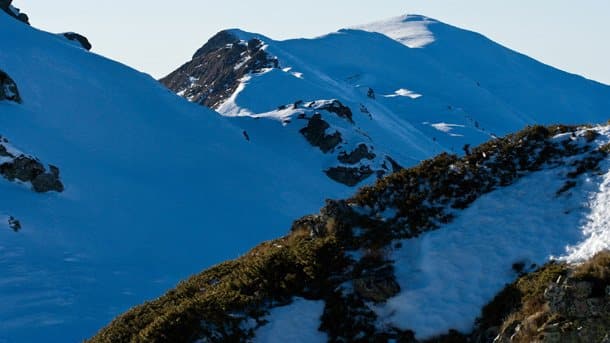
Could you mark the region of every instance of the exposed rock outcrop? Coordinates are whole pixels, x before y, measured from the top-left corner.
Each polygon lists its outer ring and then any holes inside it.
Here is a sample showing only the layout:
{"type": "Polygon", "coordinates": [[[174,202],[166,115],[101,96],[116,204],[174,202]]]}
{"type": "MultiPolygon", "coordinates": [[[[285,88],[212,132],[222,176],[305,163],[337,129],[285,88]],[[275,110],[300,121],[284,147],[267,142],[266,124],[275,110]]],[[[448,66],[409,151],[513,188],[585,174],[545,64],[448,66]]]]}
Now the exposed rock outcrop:
{"type": "Polygon", "coordinates": [[[353,123],[353,119],[352,118],[353,114],[350,108],[344,105],[338,100],[332,100],[331,102],[325,103],[317,107],[318,110],[324,110],[333,113],[337,114],[339,117],[344,118],[353,123]]]}
{"type": "Polygon", "coordinates": [[[325,133],[330,126],[322,117],[320,113],[315,113],[308,121],[308,125],[299,131],[307,140],[311,145],[319,148],[322,152],[327,153],[333,149],[342,142],[342,135],[337,131],[331,134],[325,133]]]}
{"type": "Polygon", "coordinates": [[[62,34],[66,39],[77,42],[85,49],[88,50],[88,51],[92,49],[92,46],[88,39],[84,36],[80,34],[73,32],[67,32],[62,34]]]}
{"type": "Polygon", "coordinates": [[[254,38],[247,41],[240,40],[237,36],[229,31],[222,31],[213,37],[201,48],[195,53],[191,61],[185,64],[175,71],[160,80],[166,87],[189,100],[212,108],[216,108],[231,96],[238,87],[240,79],[251,73],[258,73],[268,68],[278,68],[279,64],[277,58],[271,56],[266,52],[264,43],[259,39],[254,38]]]}
{"type": "Polygon", "coordinates": [[[13,101],[19,103],[21,102],[21,98],[16,84],[14,80],[4,71],[0,70],[0,101],[4,100],[13,101]]]}
{"type": "MultiPolygon", "coordinates": [[[[581,265],[561,265],[553,264],[546,266],[531,276],[524,276],[528,284],[536,284],[541,285],[531,290],[525,289],[521,280],[510,286],[525,293],[499,328],[499,332],[493,340],[494,343],[507,343],[536,342],[551,343],[608,342],[610,337],[610,252],[603,252],[581,265]]],[[[501,303],[497,302],[491,306],[511,306],[511,303],[501,303]]]]}
{"type": "Polygon", "coordinates": [[[332,167],[324,171],[331,179],[351,187],[355,186],[373,174],[375,172],[368,166],[352,167],[339,166],[335,167],[332,167]]]}
{"type": "Polygon", "coordinates": [[[359,144],[357,148],[353,151],[349,153],[343,152],[338,156],[338,160],[343,163],[348,164],[355,164],[365,159],[372,160],[377,156],[373,152],[369,151],[368,145],[363,144],[359,144]]]}
{"type": "Polygon", "coordinates": [[[4,138],[0,138],[0,157],[2,157],[2,161],[0,164],[0,175],[10,181],[17,181],[27,183],[31,183],[33,190],[40,193],[51,192],[49,191],[61,192],[65,189],[60,179],[60,170],[55,166],[49,165],[48,171],[38,159],[21,153],[16,153],[12,147],[8,148],[8,141],[4,138]]]}
{"type": "Polygon", "coordinates": [[[36,159],[24,155],[20,155],[10,162],[5,162],[0,165],[0,174],[10,181],[18,180],[22,182],[31,182],[34,191],[41,193],[52,191],[61,192],[65,189],[59,178],[59,173],[57,169],[53,169],[53,171],[47,172],[42,164],[36,159]]]}
{"type": "Polygon", "coordinates": [[[29,25],[29,20],[28,16],[24,13],[21,13],[20,10],[12,6],[12,0],[0,0],[0,9],[12,17],[20,21],[29,25]]]}

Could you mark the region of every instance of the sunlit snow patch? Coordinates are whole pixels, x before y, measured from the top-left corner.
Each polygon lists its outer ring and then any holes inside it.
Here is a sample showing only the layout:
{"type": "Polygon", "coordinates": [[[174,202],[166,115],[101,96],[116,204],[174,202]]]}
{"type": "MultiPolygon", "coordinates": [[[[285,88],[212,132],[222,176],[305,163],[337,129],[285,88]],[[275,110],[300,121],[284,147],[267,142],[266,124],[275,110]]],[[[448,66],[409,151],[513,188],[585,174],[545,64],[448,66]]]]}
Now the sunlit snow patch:
{"type": "Polygon", "coordinates": [[[396,17],[391,19],[354,27],[356,29],[383,34],[411,48],[421,48],[435,41],[434,35],[428,28],[428,26],[437,22],[424,16],[411,15],[396,17]]]}
{"type": "Polygon", "coordinates": [[[402,88],[397,90],[392,94],[386,95],[384,96],[387,97],[407,97],[412,99],[416,99],[421,97],[423,96],[407,89],[402,88]]]}
{"type": "Polygon", "coordinates": [[[447,134],[453,137],[461,137],[464,135],[453,133],[454,128],[463,128],[466,126],[459,124],[453,124],[441,122],[439,123],[434,123],[424,122],[423,125],[428,125],[432,127],[437,130],[447,134]]]}
{"type": "Polygon", "coordinates": [[[266,319],[269,323],[257,330],[254,342],[267,343],[282,343],[286,342],[297,343],[302,342],[304,343],[327,342],[328,338],[326,334],[318,330],[320,323],[320,319],[323,313],[324,305],[324,301],[311,301],[300,298],[295,298],[293,302],[289,305],[272,309],[270,314],[266,319]]]}

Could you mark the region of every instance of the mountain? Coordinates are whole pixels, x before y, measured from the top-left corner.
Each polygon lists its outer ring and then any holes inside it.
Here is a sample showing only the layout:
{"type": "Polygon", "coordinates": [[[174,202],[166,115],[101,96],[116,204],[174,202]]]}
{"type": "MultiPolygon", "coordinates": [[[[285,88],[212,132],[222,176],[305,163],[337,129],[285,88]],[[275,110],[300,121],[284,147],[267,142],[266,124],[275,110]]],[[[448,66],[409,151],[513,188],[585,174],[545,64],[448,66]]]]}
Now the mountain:
{"type": "Polygon", "coordinates": [[[316,38],[279,41],[257,34],[234,29],[222,31],[213,37],[195,53],[193,59],[159,81],[174,92],[192,102],[214,108],[224,116],[237,117],[233,122],[244,129],[254,144],[267,140],[269,136],[296,136],[284,143],[293,146],[295,140],[306,141],[319,150],[320,170],[334,180],[349,186],[370,184],[374,179],[442,152],[463,153],[464,145],[476,145],[534,124],[601,122],[606,121],[610,110],[610,87],[563,72],[499,45],[479,34],[459,29],[424,16],[408,15],[340,31],[316,38]],[[272,126],[267,121],[284,124],[272,126]]]}
{"type": "Polygon", "coordinates": [[[328,201],[319,213],[295,220],[287,236],[261,244],[240,258],[219,264],[185,281],[165,295],[124,313],[97,334],[90,342],[468,342],[602,342],[609,337],[610,299],[610,236],[608,202],[610,195],[610,127],[534,126],[520,132],[485,143],[461,158],[447,153],[386,177],[345,200],[328,201]]]}
{"type": "Polygon", "coordinates": [[[211,111],[189,103],[170,92],[150,76],[87,51],[80,44],[64,36],[39,31],[0,11],[0,26],[6,39],[0,40],[0,185],[3,194],[0,207],[0,342],[31,342],[48,341],[77,342],[91,336],[105,323],[130,307],[161,294],[179,281],[207,266],[238,256],[261,241],[282,235],[293,219],[317,210],[327,197],[346,197],[351,190],[317,173],[318,153],[309,150],[306,141],[290,147],[302,149],[296,160],[281,143],[283,136],[270,137],[270,144],[253,144],[245,139],[241,127],[211,111]]]}
{"type": "MultiPolygon", "coordinates": [[[[209,63],[204,69],[194,63],[182,70],[199,70],[200,76],[184,72],[171,81],[195,86],[176,91],[196,103],[189,103],[149,76],[89,51],[91,45],[84,36],[71,33],[51,34],[29,26],[10,1],[3,1],[0,22],[6,39],[0,41],[0,186],[4,194],[0,203],[0,333],[1,342],[79,341],[92,336],[106,323],[133,306],[155,298],[203,268],[221,263],[170,293],[122,317],[97,337],[102,340],[170,340],[209,334],[208,338],[255,333],[268,312],[281,319],[266,327],[268,337],[278,336],[271,328],[300,317],[310,338],[364,333],[428,335],[417,322],[405,322],[420,305],[410,306],[404,283],[436,281],[421,291],[421,300],[445,281],[431,262],[413,279],[408,262],[412,244],[425,244],[420,251],[439,256],[430,246],[461,251],[433,233],[456,232],[453,241],[472,236],[467,246],[479,256],[490,257],[479,269],[498,274],[491,285],[481,281],[472,297],[460,297],[466,292],[447,292],[467,303],[462,321],[456,324],[439,302],[423,303],[442,320],[439,331],[454,325],[461,330],[469,328],[481,307],[516,276],[501,267],[521,261],[543,264],[551,253],[562,257],[564,244],[588,244],[583,259],[599,249],[597,243],[578,238],[604,230],[576,225],[579,214],[604,212],[581,199],[603,184],[592,168],[605,172],[606,128],[535,128],[509,140],[494,140],[479,153],[466,147],[533,122],[602,122],[609,98],[609,87],[546,67],[476,36],[418,16],[397,21],[420,22],[416,36],[435,41],[413,49],[383,34],[351,29],[316,39],[279,42],[238,30],[225,31],[197,52],[196,60],[209,63]],[[521,219],[506,230],[505,242],[515,242],[525,219],[536,223],[537,214],[554,220],[557,237],[529,232],[539,249],[510,250],[495,257],[484,255],[480,236],[460,231],[479,213],[474,201],[484,194],[510,200],[517,206],[505,217],[521,219]],[[422,180],[412,179],[413,172],[431,181],[433,203],[419,202],[425,194],[413,193],[422,180]],[[355,202],[329,201],[320,214],[293,221],[318,210],[326,199],[347,199],[360,186],[373,184],[380,177],[376,186],[358,191],[355,202]],[[329,322],[324,332],[307,329],[319,324],[319,313],[331,305],[326,317],[345,318],[344,323],[329,322]],[[526,219],[522,209],[539,206],[532,195],[527,202],[512,193],[543,196],[545,206],[526,219]],[[415,169],[403,169],[443,151],[463,151],[465,160],[446,154],[415,169]],[[460,168],[490,166],[482,178],[464,179],[460,168]],[[494,154],[512,157],[511,150],[520,151],[519,167],[512,167],[509,160],[480,160],[494,154]],[[447,49],[461,42],[466,49],[453,65],[447,49]],[[256,244],[284,235],[292,225],[294,234],[266,244],[232,262],[256,244]],[[340,296],[337,281],[350,280],[356,275],[353,289],[340,296]],[[449,30],[452,43],[442,48],[443,29],[449,30]],[[465,63],[481,50],[482,56],[473,65],[465,63]],[[467,188],[448,184],[449,180],[466,182],[467,188]],[[387,330],[374,331],[377,317],[387,330]],[[199,328],[202,318],[210,323],[202,333],[199,328]],[[564,148],[553,146],[555,141],[569,141],[564,148]],[[551,179],[560,171],[575,175],[551,179]],[[531,174],[531,183],[514,188],[531,174]],[[217,86],[196,85],[200,78],[217,86]],[[437,227],[430,237],[419,233],[437,227]],[[378,199],[384,208],[369,208],[378,199]],[[477,44],[486,43],[495,56],[477,44]],[[418,236],[432,241],[406,240],[418,236]],[[198,104],[215,107],[222,115],[198,104]]],[[[490,220],[497,216],[497,206],[481,208],[490,220]]],[[[476,256],[464,255],[464,261],[479,267],[476,256]]],[[[410,44],[421,39],[402,35],[398,38],[410,44]]],[[[483,221],[471,229],[497,227],[483,221]]],[[[455,285],[471,284],[456,278],[455,285]]]]}

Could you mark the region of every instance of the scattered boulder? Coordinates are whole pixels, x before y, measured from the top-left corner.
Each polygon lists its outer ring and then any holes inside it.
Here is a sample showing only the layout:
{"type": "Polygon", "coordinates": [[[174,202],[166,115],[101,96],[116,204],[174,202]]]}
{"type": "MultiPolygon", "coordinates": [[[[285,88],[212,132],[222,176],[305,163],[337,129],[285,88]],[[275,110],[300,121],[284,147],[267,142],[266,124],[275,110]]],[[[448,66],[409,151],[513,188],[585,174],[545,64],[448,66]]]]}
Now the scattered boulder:
{"type": "Polygon", "coordinates": [[[368,88],[367,95],[369,98],[374,99],[376,98],[374,90],[372,88],[368,88]]]}
{"type": "Polygon", "coordinates": [[[364,159],[372,160],[377,156],[373,152],[369,151],[367,144],[359,144],[357,148],[353,151],[349,153],[343,152],[338,156],[338,160],[343,163],[350,164],[352,165],[357,163],[364,159]]]}
{"type": "Polygon", "coordinates": [[[77,42],[85,49],[89,51],[92,49],[92,46],[88,39],[84,36],[74,32],[69,32],[61,34],[66,38],[66,39],[77,42]]]}
{"type": "Polygon", "coordinates": [[[339,166],[337,167],[333,167],[325,170],[326,175],[335,181],[346,185],[351,187],[355,186],[367,178],[374,173],[372,169],[368,166],[352,167],[339,166]]]}
{"type": "Polygon", "coordinates": [[[11,215],[8,219],[8,224],[11,229],[15,232],[17,232],[21,230],[21,222],[12,216],[11,215]]]}
{"type": "Polygon", "coordinates": [[[316,113],[308,120],[308,125],[299,131],[307,140],[311,145],[320,148],[321,152],[327,153],[333,149],[342,142],[342,137],[340,133],[336,132],[332,134],[326,134],[326,130],[331,126],[327,122],[323,120],[321,114],[316,113]]]}
{"type": "Polygon", "coordinates": [[[5,100],[21,103],[21,98],[17,86],[15,82],[8,74],[1,70],[0,71],[0,101],[5,100]]]}

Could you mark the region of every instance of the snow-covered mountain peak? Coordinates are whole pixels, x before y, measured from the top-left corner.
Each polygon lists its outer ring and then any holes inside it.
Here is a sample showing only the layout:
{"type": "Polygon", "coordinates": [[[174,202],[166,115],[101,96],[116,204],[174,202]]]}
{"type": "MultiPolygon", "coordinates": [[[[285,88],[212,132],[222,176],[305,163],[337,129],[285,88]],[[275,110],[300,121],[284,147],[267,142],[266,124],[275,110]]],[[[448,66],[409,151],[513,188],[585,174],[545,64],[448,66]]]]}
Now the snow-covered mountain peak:
{"type": "MultiPolygon", "coordinates": [[[[235,29],[223,31],[212,38],[196,53],[194,58],[160,81],[170,89],[191,102],[214,108],[224,116],[233,117],[255,143],[262,136],[291,132],[296,141],[304,141],[301,132],[316,112],[315,108],[301,108],[300,104],[336,100],[353,114],[351,122],[337,121],[321,112],[321,120],[328,124],[326,138],[338,133],[348,141],[320,155],[320,172],[337,167],[361,168],[338,163],[330,157],[355,152],[338,150],[363,144],[374,149],[377,156],[388,156],[400,166],[409,166],[443,151],[461,154],[465,145],[479,144],[491,138],[521,129],[527,124],[597,122],[605,121],[610,102],[610,89],[606,86],[555,69],[502,46],[478,34],[451,26],[421,15],[406,15],[309,39],[274,40],[268,37],[235,29]],[[271,134],[265,119],[282,121],[271,134]]],[[[372,182],[375,178],[370,177],[360,183],[372,182]]]]}
{"type": "Polygon", "coordinates": [[[421,48],[435,41],[435,37],[429,26],[439,22],[422,15],[412,15],[408,14],[367,24],[352,27],[352,28],[371,32],[381,33],[411,48],[421,48]]]}

